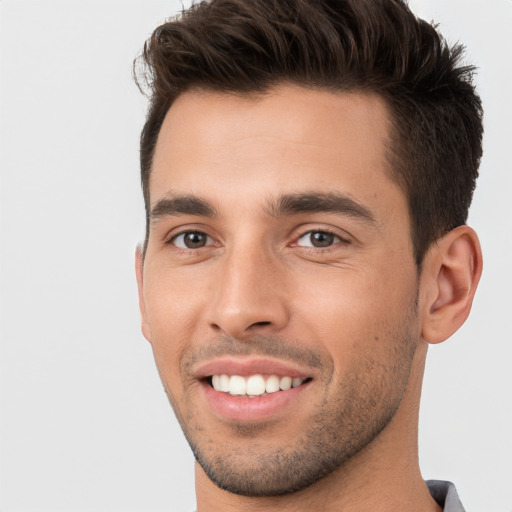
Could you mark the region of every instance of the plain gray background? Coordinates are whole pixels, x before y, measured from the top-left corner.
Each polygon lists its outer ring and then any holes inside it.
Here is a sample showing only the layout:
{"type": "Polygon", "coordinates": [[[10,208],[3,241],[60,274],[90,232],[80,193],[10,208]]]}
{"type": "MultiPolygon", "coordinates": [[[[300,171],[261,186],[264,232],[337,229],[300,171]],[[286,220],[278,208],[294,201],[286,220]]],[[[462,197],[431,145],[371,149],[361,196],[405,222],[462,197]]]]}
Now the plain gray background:
{"type": "MultiPolygon", "coordinates": [[[[133,265],[134,246],[143,238],[143,205],[139,187],[138,140],[146,103],[131,80],[131,62],[153,29],[181,7],[178,1],[33,1],[5,0],[0,2],[0,151],[0,266],[1,333],[0,360],[0,511],[4,512],[135,512],[185,511],[194,508],[193,461],[158,380],[149,345],[140,333],[133,265]]],[[[512,104],[510,97],[512,6],[511,0],[413,0],[410,5],[420,16],[438,21],[450,41],[462,40],[468,45],[469,59],[481,68],[477,79],[486,112],[485,157],[469,223],[479,232],[484,250],[485,270],[470,320],[450,341],[430,349],[420,421],[420,458],[424,477],[454,480],[468,512],[512,512],[512,380],[511,291],[512,160],[511,156],[512,104]]]]}

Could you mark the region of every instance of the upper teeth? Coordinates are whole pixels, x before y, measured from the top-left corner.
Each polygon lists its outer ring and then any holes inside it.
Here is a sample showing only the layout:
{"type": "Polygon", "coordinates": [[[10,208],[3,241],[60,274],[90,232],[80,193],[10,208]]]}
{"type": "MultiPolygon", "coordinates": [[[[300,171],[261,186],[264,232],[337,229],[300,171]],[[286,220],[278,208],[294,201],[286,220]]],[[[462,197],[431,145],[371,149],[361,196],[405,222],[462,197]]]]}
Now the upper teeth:
{"type": "Polygon", "coordinates": [[[306,379],[300,378],[294,378],[286,376],[282,377],[272,375],[266,378],[258,374],[247,377],[236,375],[230,376],[222,373],[222,375],[212,375],[212,385],[215,390],[225,392],[234,395],[261,396],[267,393],[273,393],[282,390],[287,390],[293,387],[299,386],[306,379]]]}

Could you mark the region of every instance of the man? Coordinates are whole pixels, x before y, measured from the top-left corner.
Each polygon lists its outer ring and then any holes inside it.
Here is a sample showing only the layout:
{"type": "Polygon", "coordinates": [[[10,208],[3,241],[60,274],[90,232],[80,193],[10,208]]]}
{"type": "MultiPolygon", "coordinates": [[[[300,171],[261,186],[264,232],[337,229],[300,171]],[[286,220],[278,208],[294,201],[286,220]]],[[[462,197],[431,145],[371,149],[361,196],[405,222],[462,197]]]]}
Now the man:
{"type": "Polygon", "coordinates": [[[418,468],[417,425],[422,376],[428,344],[443,342],[463,324],[469,313],[483,263],[478,238],[465,223],[481,156],[481,105],[471,81],[472,67],[460,67],[461,47],[449,48],[433,27],[413,15],[401,0],[215,0],[197,5],[155,30],[142,55],[152,99],[141,139],[141,170],[147,217],[146,240],[136,259],[143,333],[150,342],[165,390],[196,458],[197,511],[271,510],[374,511],[463,511],[453,485],[445,482],[424,482],[418,468]]]}

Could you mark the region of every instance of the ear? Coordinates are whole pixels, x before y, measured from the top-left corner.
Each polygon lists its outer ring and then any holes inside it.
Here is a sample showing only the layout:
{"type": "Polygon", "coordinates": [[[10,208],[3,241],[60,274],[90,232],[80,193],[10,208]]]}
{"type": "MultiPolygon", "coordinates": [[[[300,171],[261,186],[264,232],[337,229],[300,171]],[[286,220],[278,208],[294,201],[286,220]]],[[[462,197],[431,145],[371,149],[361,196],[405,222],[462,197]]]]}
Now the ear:
{"type": "Polygon", "coordinates": [[[467,226],[459,226],[437,241],[428,251],[422,268],[421,285],[422,335],[428,343],[438,343],[444,341],[459,329],[468,317],[474,296],[482,271],[482,255],[479,240],[474,230],[467,226]]]}
{"type": "Polygon", "coordinates": [[[141,316],[141,329],[144,336],[151,343],[151,332],[150,325],[147,318],[144,295],[143,279],[144,261],[142,249],[139,245],[136,250],[135,257],[135,267],[138,291],[139,305],[140,312],[141,316]]]}

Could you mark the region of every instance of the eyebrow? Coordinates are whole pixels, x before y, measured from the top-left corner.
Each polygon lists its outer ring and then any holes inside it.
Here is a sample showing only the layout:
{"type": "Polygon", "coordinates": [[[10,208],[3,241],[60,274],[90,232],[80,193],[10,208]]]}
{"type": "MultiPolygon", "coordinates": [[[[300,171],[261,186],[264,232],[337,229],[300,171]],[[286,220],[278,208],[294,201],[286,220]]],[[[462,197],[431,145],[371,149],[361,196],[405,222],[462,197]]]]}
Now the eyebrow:
{"type": "Polygon", "coordinates": [[[305,213],[332,213],[341,214],[361,220],[374,225],[377,221],[371,211],[365,206],[345,195],[334,193],[298,193],[283,195],[270,202],[267,208],[269,215],[275,217],[305,213]]]}
{"type": "MultiPolygon", "coordinates": [[[[334,213],[346,215],[372,224],[376,223],[375,217],[368,208],[345,195],[334,193],[313,193],[286,194],[270,201],[267,206],[266,213],[273,217],[288,216],[303,213],[334,213]]],[[[194,195],[177,195],[162,199],[156,202],[151,211],[151,220],[155,221],[166,216],[193,215],[197,216],[214,217],[218,214],[216,210],[209,202],[194,195]]]]}
{"type": "Polygon", "coordinates": [[[193,195],[180,196],[168,197],[160,200],[152,207],[150,216],[152,220],[157,220],[165,216],[188,215],[204,216],[209,217],[214,217],[217,213],[214,207],[208,202],[193,195]]]}

